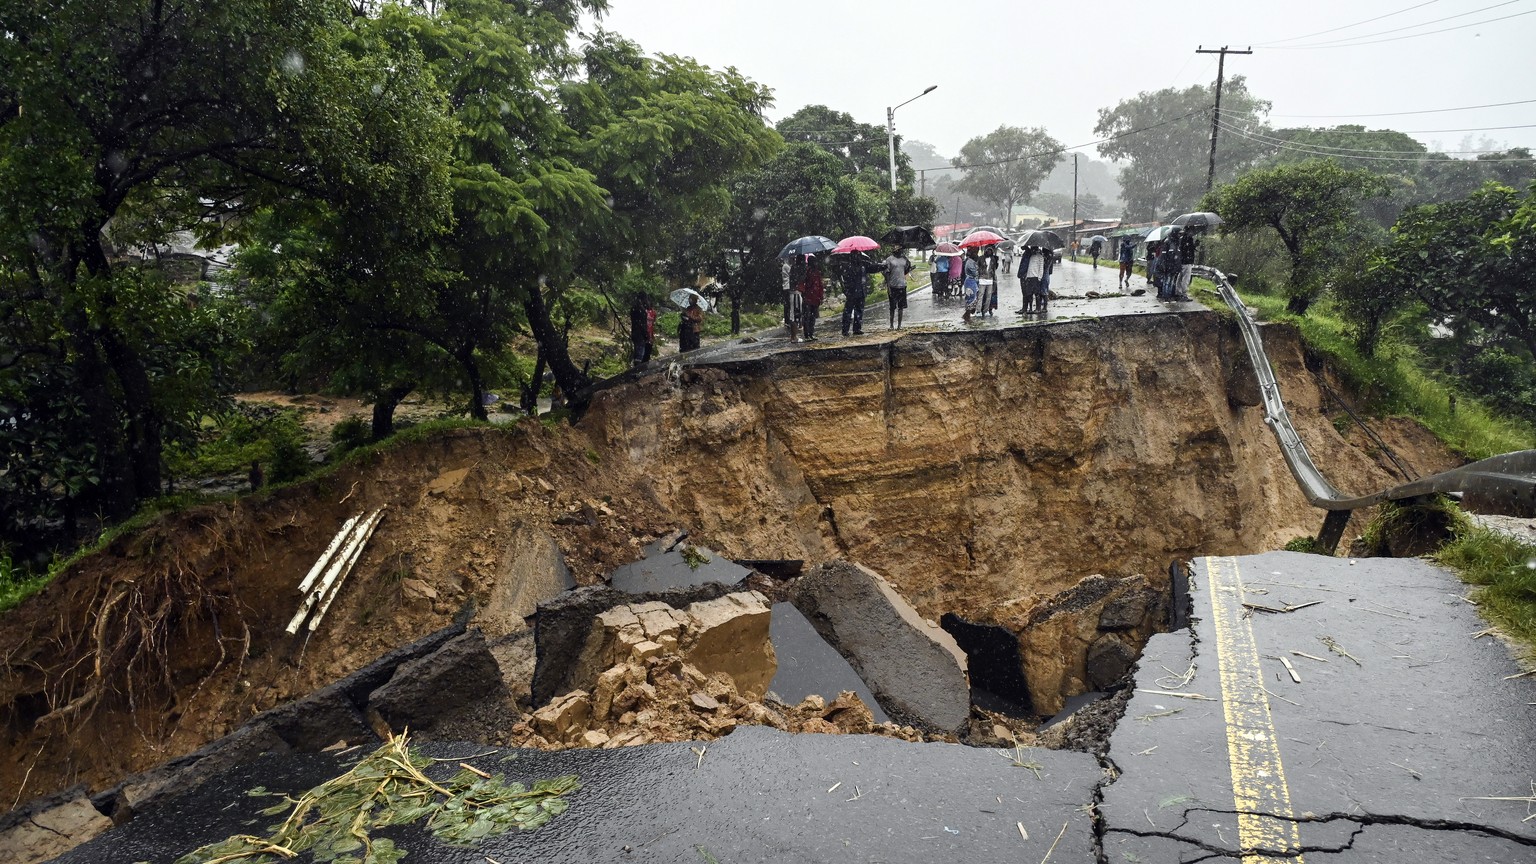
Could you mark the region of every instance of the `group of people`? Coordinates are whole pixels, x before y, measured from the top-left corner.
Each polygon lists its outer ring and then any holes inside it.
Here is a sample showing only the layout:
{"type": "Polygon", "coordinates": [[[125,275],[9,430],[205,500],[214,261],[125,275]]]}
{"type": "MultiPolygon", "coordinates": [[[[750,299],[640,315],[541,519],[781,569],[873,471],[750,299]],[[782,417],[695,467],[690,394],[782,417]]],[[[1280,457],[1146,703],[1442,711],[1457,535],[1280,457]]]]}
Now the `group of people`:
{"type": "Polygon", "coordinates": [[[845,300],[841,321],[842,336],[862,335],[864,314],[873,274],[882,274],[888,295],[888,327],[899,330],[907,304],[907,278],[914,268],[903,248],[895,247],[884,260],[876,261],[863,252],[842,253],[828,256],[830,260],[824,265],[822,255],[805,255],[798,261],[788,263],[785,271],[786,303],[786,325],[794,342],[816,340],[815,327],[826,292],[826,275],[823,268],[830,268],[841,284],[845,300]]]}
{"type": "MultiPolygon", "coordinates": [[[[1169,301],[1190,301],[1189,290],[1192,277],[1192,269],[1198,254],[1198,241],[1196,231],[1175,227],[1163,241],[1148,243],[1147,266],[1147,282],[1157,286],[1157,299],[1169,301]]],[[[1122,264],[1122,276],[1128,285],[1129,266],[1122,264]]]]}

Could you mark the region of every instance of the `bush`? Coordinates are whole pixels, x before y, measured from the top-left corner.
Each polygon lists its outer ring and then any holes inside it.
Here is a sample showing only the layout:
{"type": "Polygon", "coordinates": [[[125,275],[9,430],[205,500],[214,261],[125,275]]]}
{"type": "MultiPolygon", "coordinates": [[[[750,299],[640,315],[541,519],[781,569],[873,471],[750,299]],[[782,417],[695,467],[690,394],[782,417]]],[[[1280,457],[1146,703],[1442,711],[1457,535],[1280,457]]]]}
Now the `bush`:
{"type": "Polygon", "coordinates": [[[341,421],[332,429],[330,437],[333,447],[331,453],[333,458],[341,456],[348,452],[371,442],[372,438],[371,422],[358,415],[353,415],[341,421]]]}

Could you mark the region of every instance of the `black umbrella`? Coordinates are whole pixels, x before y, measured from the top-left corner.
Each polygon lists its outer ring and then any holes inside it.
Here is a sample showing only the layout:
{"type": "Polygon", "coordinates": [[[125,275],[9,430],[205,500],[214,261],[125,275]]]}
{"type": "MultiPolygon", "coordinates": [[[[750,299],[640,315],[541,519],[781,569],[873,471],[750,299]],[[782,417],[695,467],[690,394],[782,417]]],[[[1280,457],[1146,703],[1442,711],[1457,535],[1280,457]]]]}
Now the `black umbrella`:
{"type": "Polygon", "coordinates": [[[824,253],[836,248],[837,242],[821,235],[811,235],[796,239],[785,246],[779,254],[779,259],[786,259],[809,255],[824,253]]]}
{"type": "Polygon", "coordinates": [[[1224,220],[1217,214],[1212,212],[1195,212],[1181,215],[1172,220],[1172,225],[1192,229],[1204,229],[1222,225],[1224,220]]]}
{"type": "Polygon", "coordinates": [[[924,226],[899,226],[889,230],[879,238],[880,242],[891,245],[897,245],[903,248],[914,248],[927,249],[936,245],[936,240],[930,229],[924,226]]]}
{"type": "Polygon", "coordinates": [[[1060,236],[1052,232],[1039,230],[1029,230],[1020,235],[1016,241],[1019,246],[1026,247],[1037,247],[1052,250],[1064,248],[1065,243],[1060,236]]]}

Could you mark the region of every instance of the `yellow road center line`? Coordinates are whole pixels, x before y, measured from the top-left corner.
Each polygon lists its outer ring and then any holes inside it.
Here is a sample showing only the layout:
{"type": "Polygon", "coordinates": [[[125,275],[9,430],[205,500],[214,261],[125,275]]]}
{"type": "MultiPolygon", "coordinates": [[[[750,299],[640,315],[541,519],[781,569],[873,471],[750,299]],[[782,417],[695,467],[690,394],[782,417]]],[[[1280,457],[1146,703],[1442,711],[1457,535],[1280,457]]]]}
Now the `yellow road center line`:
{"type": "Polygon", "coordinates": [[[1243,590],[1236,559],[1229,557],[1203,558],[1211,598],[1233,794],[1244,864],[1302,864],[1299,824],[1294,821],[1291,803],[1251,625],[1242,613],[1243,590]]]}

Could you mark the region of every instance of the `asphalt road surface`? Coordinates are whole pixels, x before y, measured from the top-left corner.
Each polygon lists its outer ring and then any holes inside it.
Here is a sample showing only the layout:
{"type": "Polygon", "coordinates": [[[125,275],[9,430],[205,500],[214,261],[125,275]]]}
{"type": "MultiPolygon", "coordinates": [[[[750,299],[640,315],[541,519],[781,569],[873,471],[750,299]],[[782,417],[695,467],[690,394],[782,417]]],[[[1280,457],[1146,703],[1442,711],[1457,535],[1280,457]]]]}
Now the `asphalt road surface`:
{"type": "MultiPolygon", "coordinates": [[[[1103,762],[1083,753],[907,743],[870,736],[792,735],[750,726],[716,742],[550,753],[432,744],[448,774],[462,761],[521,780],[575,772],[583,783],[566,813],[538,831],[490,838],[473,848],[447,847],[413,826],[381,831],[409,850],[412,864],[545,861],[778,862],[1246,862],[1481,862],[1527,864],[1536,860],[1536,678],[1522,677],[1507,648],[1490,635],[1455,576],[1419,560],[1345,559],[1284,552],[1194,561],[1190,571],[1192,627],[1153,637],[1135,675],[1134,692],[1103,762]]],[[[255,813],[272,801],[246,796],[255,785],[296,794],[345,769],[345,756],[310,754],[262,757],[61,857],[63,862],[170,861],[198,846],[278,821],[255,813]]]]}

